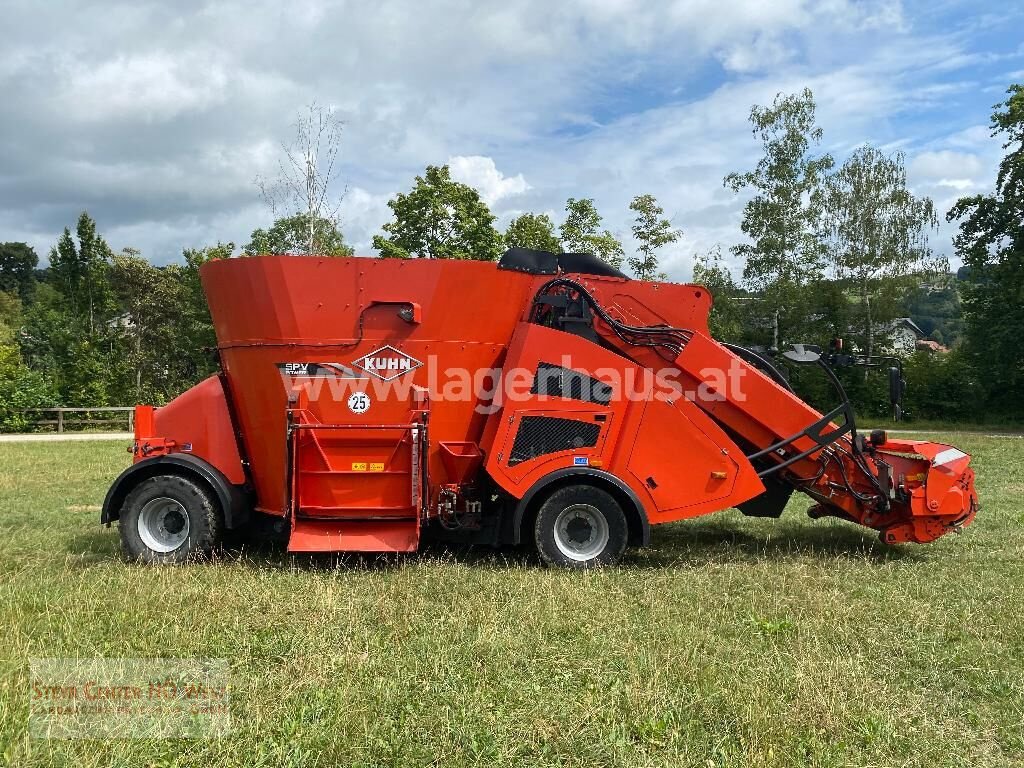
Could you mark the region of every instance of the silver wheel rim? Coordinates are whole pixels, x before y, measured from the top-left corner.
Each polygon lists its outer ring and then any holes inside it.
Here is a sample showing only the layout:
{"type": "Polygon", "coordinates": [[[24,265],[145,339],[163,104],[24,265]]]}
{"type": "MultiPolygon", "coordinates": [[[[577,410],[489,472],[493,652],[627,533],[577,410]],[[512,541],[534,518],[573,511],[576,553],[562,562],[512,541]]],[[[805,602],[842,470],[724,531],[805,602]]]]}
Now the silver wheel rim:
{"type": "Polygon", "coordinates": [[[610,535],[608,522],[605,517],[596,507],[586,504],[573,504],[562,510],[556,518],[554,525],[554,541],[559,551],[568,558],[575,561],[587,561],[599,556],[606,548],[610,535]]]}
{"type": "Polygon", "coordinates": [[[177,549],[187,540],[190,528],[189,517],[183,505],[176,500],[166,497],[159,497],[149,501],[143,506],[138,518],[138,533],[144,544],[156,553],[168,553],[177,549]]]}

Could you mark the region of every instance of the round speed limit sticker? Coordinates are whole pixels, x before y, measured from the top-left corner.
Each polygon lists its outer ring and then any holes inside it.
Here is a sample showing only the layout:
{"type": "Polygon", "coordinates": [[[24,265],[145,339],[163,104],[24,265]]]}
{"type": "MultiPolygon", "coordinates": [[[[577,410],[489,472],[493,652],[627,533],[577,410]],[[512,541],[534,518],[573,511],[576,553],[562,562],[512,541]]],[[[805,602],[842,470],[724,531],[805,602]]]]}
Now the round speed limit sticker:
{"type": "Polygon", "coordinates": [[[348,399],[347,404],[350,410],[356,414],[365,414],[370,408],[371,402],[369,396],[364,392],[354,392],[348,399]]]}

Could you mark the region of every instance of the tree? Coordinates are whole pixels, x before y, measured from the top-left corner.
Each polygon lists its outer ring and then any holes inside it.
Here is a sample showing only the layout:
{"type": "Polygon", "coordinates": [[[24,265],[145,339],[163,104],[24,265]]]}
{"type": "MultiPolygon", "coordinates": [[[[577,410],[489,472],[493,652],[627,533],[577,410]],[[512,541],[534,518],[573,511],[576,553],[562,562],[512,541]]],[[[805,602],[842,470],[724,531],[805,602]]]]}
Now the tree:
{"type": "Polygon", "coordinates": [[[945,260],[932,260],[928,234],[937,227],[933,204],[929,198],[917,198],[908,190],[903,154],[887,156],[872,146],[863,146],[854,151],[839,170],[826,179],[823,197],[822,227],[837,279],[854,287],[861,305],[861,326],[866,354],[873,355],[877,326],[895,317],[902,301],[924,273],[949,270],[945,260]]]}
{"type": "Polygon", "coordinates": [[[712,250],[697,256],[693,270],[693,282],[706,287],[713,297],[713,304],[709,319],[709,328],[714,338],[726,341],[739,342],[743,337],[743,311],[742,302],[749,298],[741,296],[742,291],[736,284],[731,272],[725,264],[721,251],[721,247],[716,245],[712,250]]]}
{"type": "Polygon", "coordinates": [[[964,308],[967,341],[973,358],[987,390],[990,403],[1004,413],[1020,414],[1022,409],[1019,394],[1024,388],[1024,295],[1024,85],[1014,84],[1008,90],[1009,98],[996,106],[991,121],[992,135],[1004,137],[1003,148],[1006,152],[998,168],[994,193],[961,198],[947,214],[948,221],[961,220],[959,231],[954,240],[956,251],[965,263],[964,308]]]}
{"type": "Polygon", "coordinates": [[[31,370],[41,373],[55,387],[58,404],[68,406],[92,406],[114,404],[108,401],[108,384],[112,373],[110,363],[109,327],[106,318],[98,324],[94,333],[90,331],[86,318],[71,306],[67,295],[52,283],[42,283],[37,286],[32,304],[25,309],[19,340],[24,360],[31,370]]]}
{"type": "MultiPolygon", "coordinates": [[[[0,431],[16,431],[24,429],[27,425],[28,420],[25,415],[26,409],[49,407],[56,403],[56,394],[50,385],[40,373],[30,370],[23,362],[13,328],[7,321],[13,318],[9,317],[0,318],[0,431]]],[[[0,294],[1,299],[8,294],[0,294]]]]}
{"type": "Polygon", "coordinates": [[[178,302],[166,290],[170,281],[165,279],[165,273],[153,266],[133,249],[126,249],[112,257],[111,276],[121,313],[114,325],[118,353],[115,358],[120,375],[115,377],[123,384],[120,400],[124,402],[142,403],[152,399],[153,382],[161,369],[167,369],[161,363],[161,358],[169,352],[170,346],[166,333],[169,329],[168,310],[173,314],[179,311],[178,302]]]}
{"type": "Polygon", "coordinates": [[[187,387],[218,370],[218,363],[215,353],[217,343],[212,321],[200,279],[199,270],[206,263],[232,257],[236,244],[219,242],[215,245],[196,249],[185,249],[183,253],[185,264],[180,273],[182,284],[182,301],[176,336],[179,347],[183,384],[178,391],[182,391],[187,387]]]}
{"type": "Polygon", "coordinates": [[[190,362],[198,350],[191,350],[192,339],[188,335],[188,290],[186,268],[174,264],[159,268],[152,265],[133,249],[126,249],[113,257],[111,273],[118,304],[118,315],[111,329],[113,354],[108,364],[113,374],[109,392],[112,401],[126,404],[144,402],[163,403],[197,381],[200,377],[190,362]]]}
{"type": "Polygon", "coordinates": [[[520,247],[556,253],[561,252],[562,246],[554,230],[554,224],[550,217],[545,214],[524,213],[511,221],[504,235],[505,246],[509,248],[520,247]]]}
{"type": "Polygon", "coordinates": [[[407,194],[399,194],[387,203],[394,215],[394,220],[383,225],[384,234],[374,236],[373,245],[384,258],[446,258],[490,261],[498,258],[502,250],[502,238],[493,225],[495,217],[473,188],[451,179],[449,166],[427,166],[424,176],[417,176],[412,190],[407,194]]]}
{"type": "Polygon", "coordinates": [[[21,321],[22,303],[18,296],[12,292],[8,292],[0,291],[0,328],[5,327],[10,330],[13,339],[13,330],[19,326],[21,321]]]}
{"type": "Polygon", "coordinates": [[[751,189],[755,194],[745,205],[741,228],[752,242],[737,245],[731,250],[745,261],[743,277],[749,288],[762,296],[772,324],[771,345],[778,349],[784,335],[783,320],[795,327],[806,314],[800,308],[807,294],[802,290],[808,279],[822,268],[823,250],[815,226],[820,210],[820,187],[823,176],[834,164],[828,153],[816,158],[809,154],[810,145],[820,143],[822,132],[815,122],[815,104],[812,92],[805,88],[800,94],[788,95],[778,94],[770,107],[753,106],[750,115],[754,135],[761,140],[763,155],[754,170],[744,173],[731,173],[724,178],[724,185],[735,192],[751,189]]]}
{"type": "Polygon", "coordinates": [[[629,258],[629,263],[637,278],[642,280],[667,279],[664,274],[658,272],[659,264],[657,252],[663,246],[677,241],[683,234],[682,230],[672,228],[671,222],[664,216],[664,211],[658,204],[654,196],[648,193],[634,198],[629,208],[637,214],[632,229],[633,234],[638,243],[639,256],[629,258]]]}
{"type": "Polygon", "coordinates": [[[35,283],[34,273],[38,263],[38,256],[32,248],[23,242],[0,243],[0,291],[15,293],[25,302],[29,299],[35,283]]]}
{"type": "Polygon", "coordinates": [[[64,296],[72,316],[83,322],[90,336],[94,336],[110,308],[110,297],[109,284],[106,273],[111,261],[111,250],[102,237],[97,234],[95,221],[84,211],[79,217],[76,228],[77,246],[69,229],[65,228],[55,248],[51,250],[49,274],[51,282],[64,296]]]}
{"type": "Polygon", "coordinates": [[[250,242],[243,248],[245,255],[274,254],[287,254],[337,256],[351,256],[354,252],[352,248],[344,242],[344,237],[334,221],[324,218],[314,221],[312,240],[306,214],[296,214],[275,221],[272,227],[267,230],[260,228],[252,232],[250,242]]]}
{"type": "MultiPolygon", "coordinates": [[[[334,191],[340,172],[339,164],[343,123],[335,110],[311,103],[304,114],[300,114],[294,125],[295,135],[291,142],[282,144],[283,157],[279,162],[279,175],[273,182],[257,176],[256,183],[275,220],[273,231],[282,221],[287,222],[283,234],[289,247],[287,251],[259,251],[321,255],[324,248],[337,248],[341,241],[339,213],[344,194],[334,191]]],[[[333,252],[329,255],[346,255],[333,252]]]]}
{"type": "Polygon", "coordinates": [[[23,358],[32,370],[43,374],[55,389],[62,405],[108,405],[108,385],[115,375],[111,367],[111,326],[116,310],[109,273],[112,254],[104,239],[98,235],[95,221],[84,211],[77,221],[75,236],[66,228],[51,252],[46,283],[37,284],[33,292],[33,301],[26,307],[19,339],[23,358]]]}
{"type": "Polygon", "coordinates": [[[117,315],[110,328],[111,344],[107,368],[111,375],[107,395],[113,403],[126,404],[141,402],[164,403],[216,370],[216,357],[210,351],[216,347],[215,334],[199,280],[198,267],[210,261],[231,256],[235,248],[233,242],[202,249],[189,249],[184,252],[185,263],[156,268],[131,248],[113,256],[111,275],[117,301],[117,315]]]}
{"type": "Polygon", "coordinates": [[[624,259],[624,250],[618,239],[608,230],[601,231],[602,218],[597,211],[593,200],[569,198],[566,204],[567,216],[560,229],[562,243],[567,252],[588,253],[596,255],[616,269],[620,267],[624,259]]]}

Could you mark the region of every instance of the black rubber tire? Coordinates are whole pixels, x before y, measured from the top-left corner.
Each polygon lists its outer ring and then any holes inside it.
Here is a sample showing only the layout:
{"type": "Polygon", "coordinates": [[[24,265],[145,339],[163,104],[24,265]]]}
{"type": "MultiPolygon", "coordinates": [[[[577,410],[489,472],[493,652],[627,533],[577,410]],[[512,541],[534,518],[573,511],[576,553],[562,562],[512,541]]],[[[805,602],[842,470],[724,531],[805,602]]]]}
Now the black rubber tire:
{"type": "Polygon", "coordinates": [[[173,564],[208,556],[219,547],[224,530],[223,516],[218,504],[200,485],[189,479],[175,475],[159,475],[142,480],[128,495],[120,513],[119,528],[123,549],[128,559],[153,564],[173,564]],[[139,517],[146,502],[161,497],[167,497],[180,503],[188,516],[189,529],[187,538],[178,548],[166,553],[156,551],[148,546],[140,536],[138,528],[139,517]]]}
{"type": "Polygon", "coordinates": [[[575,484],[558,488],[544,501],[538,512],[534,528],[535,543],[540,556],[547,565],[573,569],[583,569],[613,565],[620,559],[628,543],[628,526],[624,512],[615,498],[602,489],[586,484],[575,484]],[[555,522],[562,511],[575,504],[584,504],[594,508],[604,517],[608,527],[608,539],[603,549],[588,560],[578,560],[568,556],[557,545],[555,537],[555,522]]]}

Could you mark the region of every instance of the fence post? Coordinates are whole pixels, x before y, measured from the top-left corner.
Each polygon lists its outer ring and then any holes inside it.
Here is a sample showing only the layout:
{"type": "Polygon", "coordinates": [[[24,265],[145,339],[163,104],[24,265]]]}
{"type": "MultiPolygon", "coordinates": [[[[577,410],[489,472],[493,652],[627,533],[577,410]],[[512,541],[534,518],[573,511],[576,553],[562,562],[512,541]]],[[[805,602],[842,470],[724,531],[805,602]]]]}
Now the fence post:
{"type": "Polygon", "coordinates": [[[134,420],[135,412],[133,408],[132,410],[128,411],[128,432],[134,432],[134,420]]]}
{"type": "Polygon", "coordinates": [[[63,433],[64,429],[64,413],[63,409],[59,408],[57,410],[57,433],[63,433]]]}

